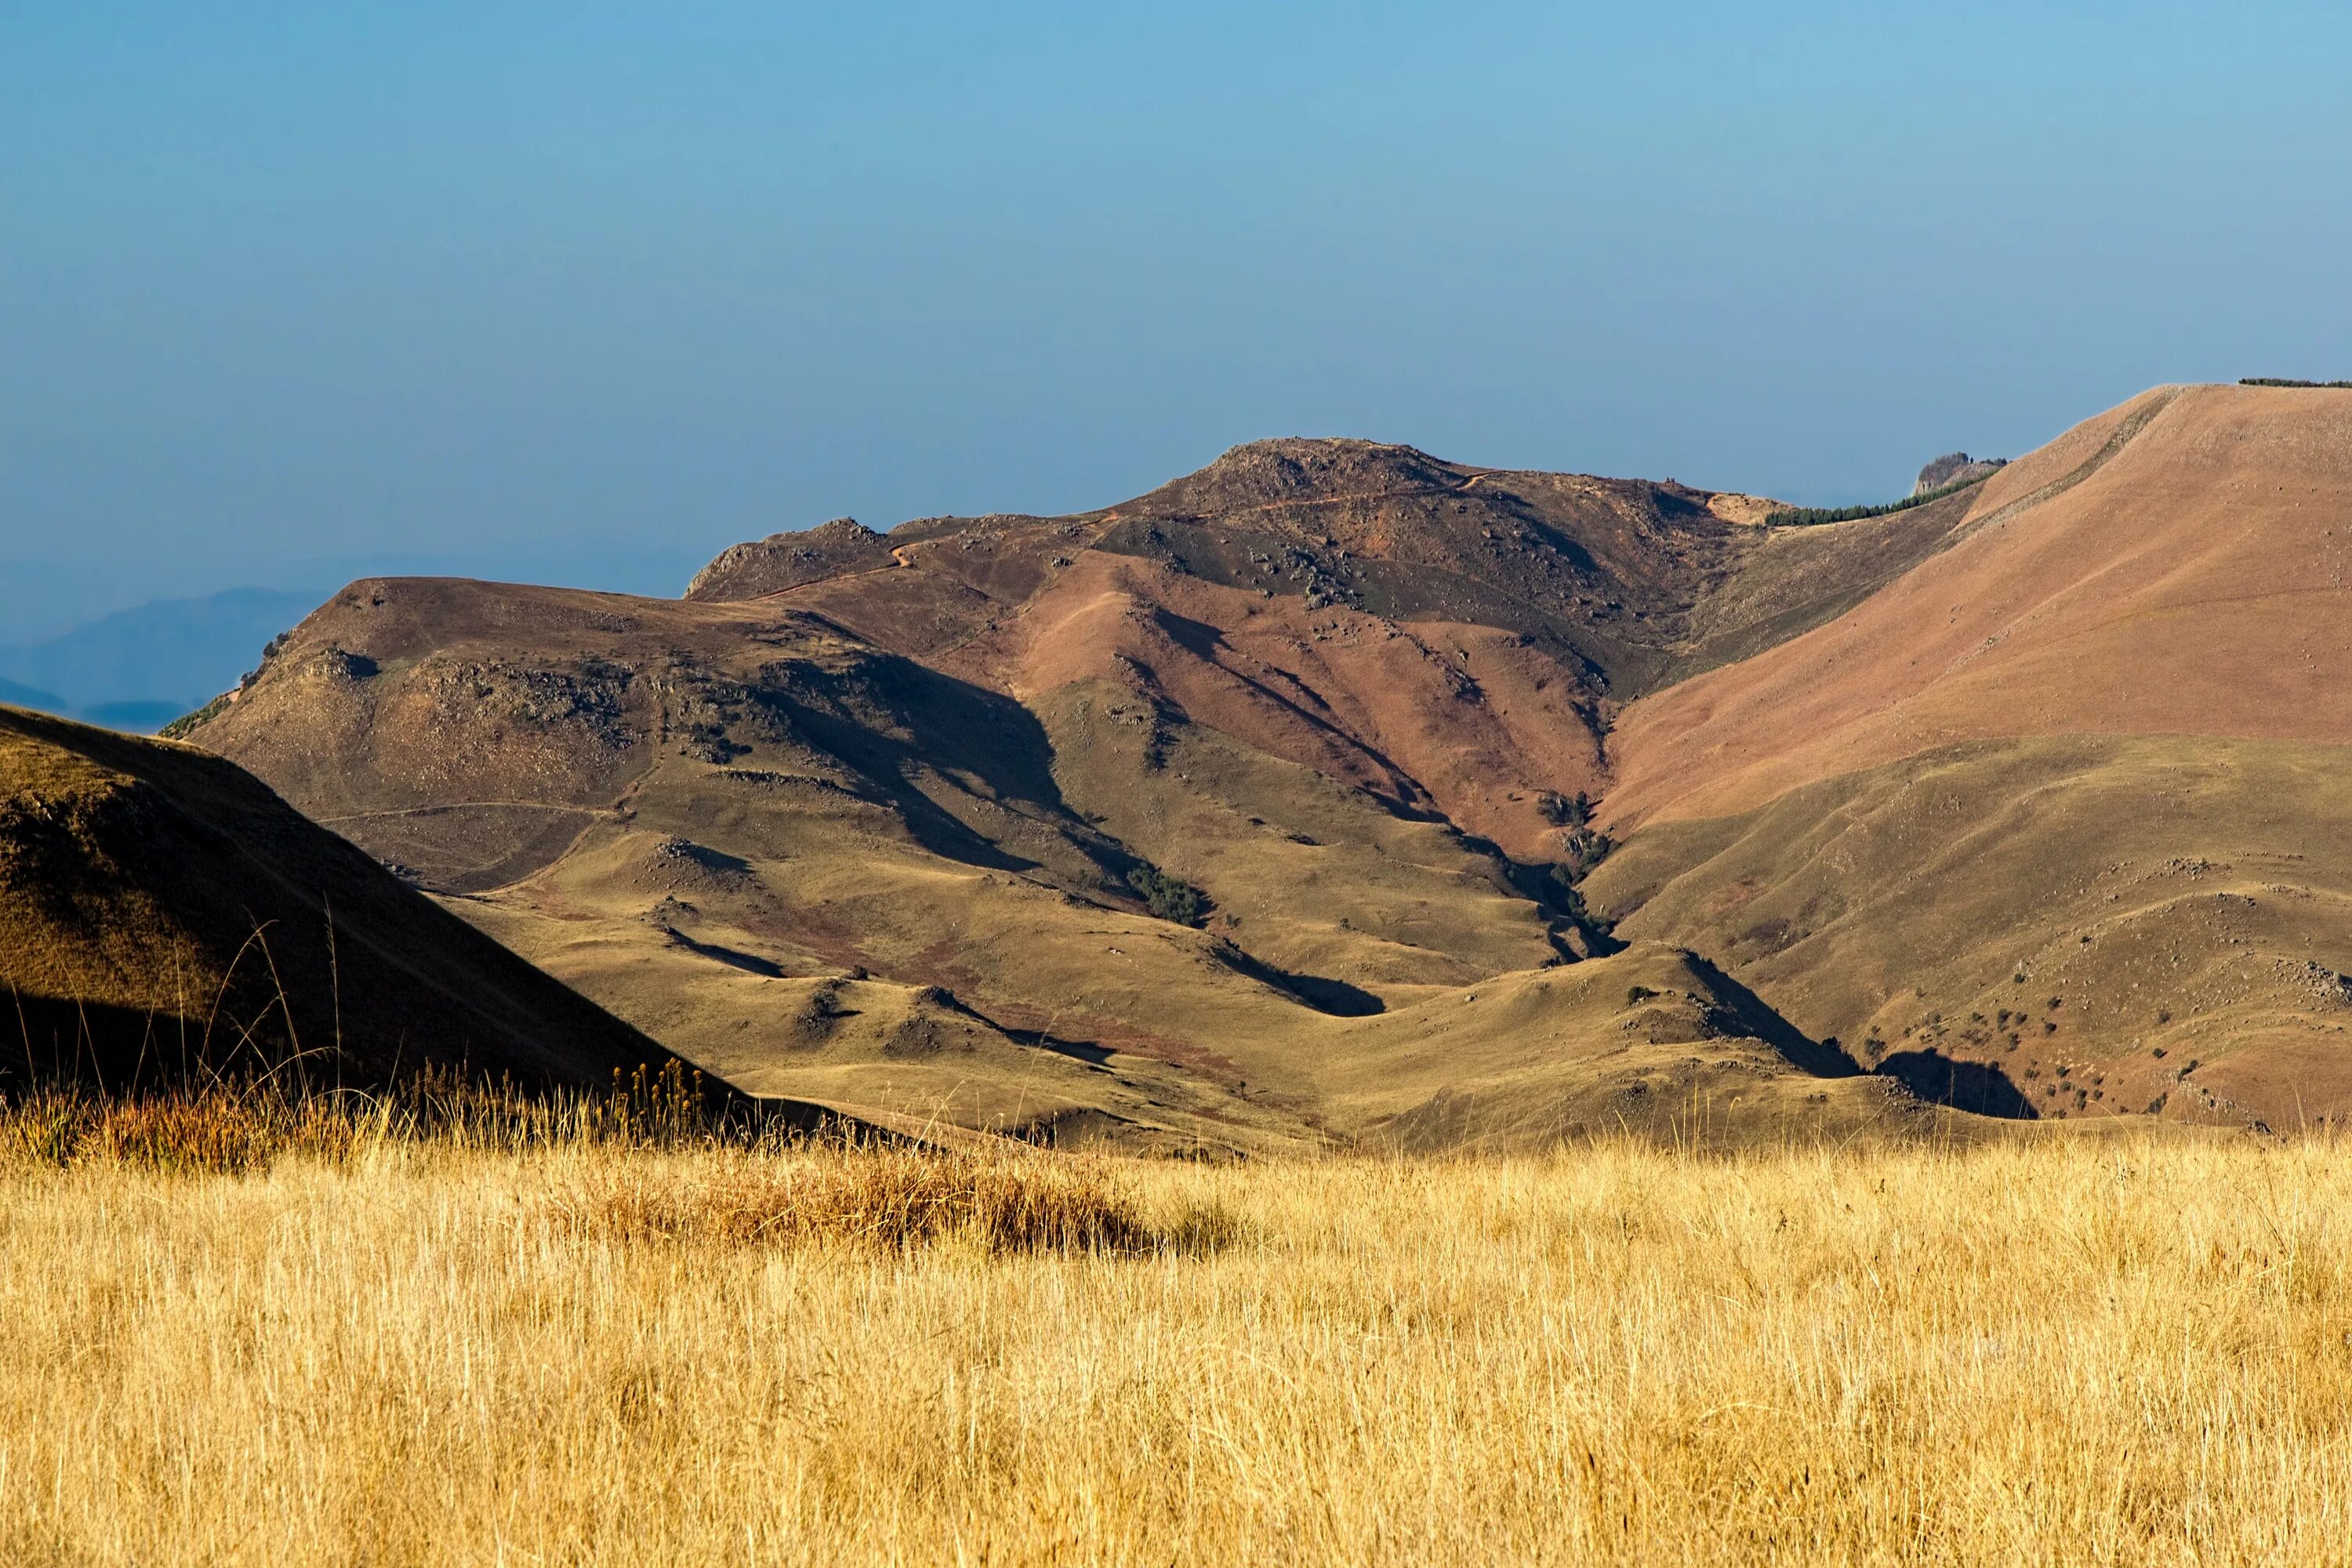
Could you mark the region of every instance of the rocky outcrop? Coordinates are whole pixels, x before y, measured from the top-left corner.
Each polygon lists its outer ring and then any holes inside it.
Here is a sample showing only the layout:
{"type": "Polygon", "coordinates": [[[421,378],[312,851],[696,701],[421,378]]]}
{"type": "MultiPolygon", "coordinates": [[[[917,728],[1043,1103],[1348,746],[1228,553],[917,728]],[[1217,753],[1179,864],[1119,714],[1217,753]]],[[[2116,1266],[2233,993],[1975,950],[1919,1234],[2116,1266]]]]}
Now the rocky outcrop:
{"type": "Polygon", "coordinates": [[[684,597],[703,602],[740,601],[856,571],[890,565],[890,550],[882,535],[845,516],[801,532],[782,532],[728,548],[693,578],[684,597]]]}

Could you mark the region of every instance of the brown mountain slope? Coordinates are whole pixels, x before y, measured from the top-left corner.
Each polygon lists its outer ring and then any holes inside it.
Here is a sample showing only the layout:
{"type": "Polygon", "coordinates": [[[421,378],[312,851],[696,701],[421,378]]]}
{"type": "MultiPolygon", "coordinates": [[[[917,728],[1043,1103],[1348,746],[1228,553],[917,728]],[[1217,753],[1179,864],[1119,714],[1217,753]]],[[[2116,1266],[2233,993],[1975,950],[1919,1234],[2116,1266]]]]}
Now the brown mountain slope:
{"type": "Polygon", "coordinates": [[[2139,1112],[2284,1125],[2352,1114],[2352,1041],[2344,1035],[2347,780],[2352,770],[2352,616],[2342,576],[2352,542],[2352,394],[2194,386],[2158,390],[2083,426],[1985,483],[1959,542],[1818,630],[1633,704],[1611,737],[1617,778],[1601,818],[1628,841],[1583,889],[1624,936],[1703,951],[1804,1029],[1974,1103],[2048,1116],[2139,1112]]]}
{"type": "Polygon", "coordinates": [[[1361,441],[1282,439],[1236,447],[1206,468],[1115,508],[1054,520],[1013,515],[918,520],[882,536],[846,521],[731,548],[696,578],[688,597],[709,603],[778,596],[824,610],[871,641],[929,659],[1015,615],[1089,550],[1153,561],[1184,575],[1255,595],[1356,608],[1392,621],[1474,624],[1517,635],[1618,701],[1725,656],[1718,648],[1769,626],[1769,639],[1829,616],[1938,547],[1962,510],[1956,505],[1829,528],[1759,528],[1775,502],[1648,481],[1473,468],[1404,447],[1361,441]]]}
{"type": "Polygon", "coordinates": [[[1615,1046],[1656,1026],[1695,1063],[1791,1061],[1826,1037],[1925,1088],[2015,1113],[2130,1109],[2278,1121],[2290,1079],[2333,1108],[2343,1092],[2306,1052],[2310,974],[2342,971],[2320,922],[2212,924],[2218,906],[2114,885],[2110,867],[2252,866],[2300,910],[2331,907],[2333,861],[2297,837],[2335,819],[2322,764],[2194,740],[2350,741],[2335,596],[2352,399],[2320,392],[2164,388],[2086,423],[1969,490],[1899,514],[1818,527],[1759,527],[1766,502],[1675,485],[1480,468],[1368,441],[1261,441],[1122,505],[1069,517],[927,518],[881,534],[845,521],[726,551],[677,603],[455,582],[362,583],[312,616],[248,687],[191,730],[535,960],[739,1081],[872,1113],[1166,1145],[1536,1135],[1623,1107],[1615,1046]],[[1581,795],[1624,845],[1581,889],[1634,948],[1612,959],[1570,885],[1594,851],[1581,795]],[[2141,1084],[2157,1058],[2150,1028],[2197,1028],[2195,1093],[2141,1084]],[[1559,1026],[1537,1023],[1458,1053],[1500,994],[1549,998],[1559,1026]],[[1689,1008],[1644,1024],[1640,982],[1609,975],[1683,963],[1689,1008]],[[2062,1019],[2025,1016],[2001,988],[2063,973],[2062,1019]],[[2159,952],[2174,993],[2143,1023],[2159,952]],[[2196,773],[2177,809],[2133,809],[2196,773]],[[1541,977],[1578,961],[1577,1004],[1541,977]],[[2175,737],[2086,752],[2081,736],[2175,737]]]}
{"type": "Polygon", "coordinates": [[[2352,1111],[2352,748],[2307,743],[2165,736],[1971,742],[1801,787],[1739,817],[1652,823],[1597,870],[1585,890],[1626,938],[1696,947],[1812,1037],[1837,1038],[1864,1063],[1896,1073],[1923,1092],[1996,1113],[2051,1117],[2158,1112],[2174,1120],[2257,1121],[2280,1130],[2352,1111]]]}
{"type": "Polygon", "coordinates": [[[191,728],[514,947],[736,1082],[871,1114],[1157,1146],[1536,1141],[1744,1085],[1742,1126],[1906,1121],[1882,1084],[1791,1072],[1842,1063],[1824,1038],[1928,1093],[2010,1115],[2136,1111],[2252,1121],[2352,1110],[2331,1055],[2333,867],[2326,754],[2214,747],[2199,733],[2282,742],[2342,740],[2340,636],[2276,606],[2328,604],[2346,475],[2345,403],[2326,394],[2162,389],[2076,428],[1971,489],[1899,514],[1821,527],[1758,527],[1760,501],[1663,484],[1480,469],[1364,441],[1255,442],[1129,503],[1069,518],[926,519],[881,534],[846,521],[730,549],[676,603],[446,581],[359,584],[310,618],[247,689],[191,728]],[[1633,946],[1610,958],[1569,885],[1593,850],[1580,795],[1625,843],[1580,889],[1633,946]],[[2173,734],[2107,747],[2069,736],[2173,734]]]}
{"type": "Polygon", "coordinates": [[[1079,679],[1108,681],[1182,720],[1229,732],[1254,748],[1372,791],[1397,810],[1444,817],[1530,863],[1569,858],[1546,795],[1597,794],[1606,778],[1601,742],[1613,708],[1667,679],[1753,651],[1830,618],[1950,541],[1968,503],[1961,496],[1895,517],[1824,527],[1760,529],[1755,499],[1640,481],[1467,468],[1405,447],[1357,441],[1277,440],[1239,447],[1201,471],[1108,510],[1068,518],[931,519],[878,535],[836,524],[731,550],[696,581],[692,597],[804,608],[862,639],[1022,698],[1079,679]]]}
{"type": "MultiPolygon", "coordinates": [[[[1371,442],[1261,441],[1122,506],[1066,518],[927,519],[879,534],[845,521],[728,550],[677,604],[445,581],[362,584],[320,609],[245,689],[191,729],[530,956],[739,1082],[860,1110],[1149,1145],[1530,1139],[1631,1113],[1629,1036],[1694,1064],[1671,1094],[1713,1093],[1711,1074],[1837,1062],[1824,1037],[1932,1092],[2017,1115],[2133,1110],[2263,1121],[2352,1109],[2330,1063],[2333,868],[2330,753],[2213,746],[2198,735],[2284,743],[2347,740],[2336,595],[2351,399],[2326,393],[2164,388],[2080,426],[1969,490],[1900,514],[1824,527],[1758,527],[1769,502],[1661,484],[1476,468],[1371,442]],[[1581,889],[1633,948],[1552,975],[1599,943],[1568,884],[1591,853],[1580,795],[1625,844],[1581,889]],[[2049,978],[2038,1016],[2011,994],[2049,978]]],[[[1836,1087],[1798,1096],[1799,1115],[1835,1121],[1861,1102],[1836,1087]]]]}
{"type": "Polygon", "coordinates": [[[2352,395],[2322,391],[2210,386],[2159,389],[2084,425],[1972,490],[1964,538],[1838,619],[1740,664],[1705,674],[1633,706],[1611,735],[1615,776],[1606,816],[1613,825],[1744,811],[1797,785],[1966,740],[2006,736],[2157,732],[2335,741],[2352,739],[2352,624],[2343,576],[2352,554],[2352,395]]]}
{"type": "MultiPolygon", "coordinates": [[[[1647,679],[1833,613],[1950,533],[1957,506],[1832,529],[1759,529],[1754,500],[1636,482],[1474,469],[1369,442],[1257,443],[1133,503],[1074,518],[930,519],[879,535],[845,521],[727,551],[678,603],[431,580],[358,584],[306,621],[247,688],[190,729],[559,975],[739,1083],[882,1115],[1230,1147],[1368,1136],[1443,1091],[1455,1109],[1428,1126],[1484,1137],[1475,1072],[1393,1104],[1349,1085],[1416,1082],[1394,1064],[1451,1033],[1469,994],[1591,950],[1565,878],[1579,854],[1577,795],[1600,788],[1608,707],[1647,679]],[[1171,888],[1206,900],[1200,929],[1154,917],[1145,904],[1171,888]]],[[[1600,1090],[1633,1030],[1692,1061],[1781,1063],[1806,1046],[1699,972],[1673,1028],[1645,1012],[1634,982],[1583,984],[1566,1033],[1510,1071],[1567,1074],[1547,1110],[1491,1118],[1528,1139],[1622,1108],[1600,1090]]],[[[1843,1089],[1793,1103],[1814,1119],[1846,1115],[1843,1089]]],[[[1591,972],[1665,962],[1649,949],[1591,972]]]]}
{"type": "Polygon", "coordinates": [[[1548,1004],[1556,1027],[1510,1071],[1546,1090],[1541,1110],[1478,1098],[1481,1067],[1448,1081],[1432,1072],[1496,975],[1558,963],[1559,916],[1519,888],[1520,869],[1433,816],[1182,717],[1142,685],[1076,674],[1013,698],[863,643],[787,601],[695,605],[440,580],[357,584],[307,620],[248,689],[194,728],[520,952],[737,1085],[903,1124],[934,1117],[1059,1139],[1110,1137],[1130,1146],[1255,1148],[1369,1136],[1444,1091],[1452,1109],[1421,1135],[1521,1139],[1685,1114],[1702,1097],[1845,1128],[1910,1115],[1874,1085],[1810,1087],[1761,1012],[1656,948],[1612,958],[1548,1004]],[[1152,917],[1138,889],[1154,862],[1209,892],[1208,930],[1152,917]]]}
{"type": "Polygon", "coordinates": [[[182,1074],[289,1071],[320,1082],[376,1086],[429,1061],[539,1085],[604,1086],[614,1069],[660,1068],[670,1054],[399,883],[346,841],[309,823],[244,771],[191,747],[142,741],[18,710],[0,708],[0,971],[13,1048],[0,1051],[0,1072],[93,1078],[110,1088],[182,1074]]]}

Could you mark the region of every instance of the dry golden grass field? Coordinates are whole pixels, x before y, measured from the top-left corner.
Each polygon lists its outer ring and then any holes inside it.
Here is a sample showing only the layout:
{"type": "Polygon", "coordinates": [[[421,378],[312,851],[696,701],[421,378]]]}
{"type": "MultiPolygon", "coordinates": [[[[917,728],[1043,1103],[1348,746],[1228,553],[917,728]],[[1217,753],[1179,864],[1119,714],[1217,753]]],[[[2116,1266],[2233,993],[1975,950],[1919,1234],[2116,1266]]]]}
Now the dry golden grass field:
{"type": "Polygon", "coordinates": [[[0,1559],[16,1563],[2306,1563],[2342,1559],[2352,1532],[2352,1152],[2331,1141],[2055,1132],[1966,1150],[1815,1149],[1706,1157],[1625,1143],[1487,1163],[1328,1161],[1215,1166],[1034,1154],[671,1148],[389,1135],[331,1120],[259,1131],[49,1107],[11,1116],[0,1173],[0,1559]]]}

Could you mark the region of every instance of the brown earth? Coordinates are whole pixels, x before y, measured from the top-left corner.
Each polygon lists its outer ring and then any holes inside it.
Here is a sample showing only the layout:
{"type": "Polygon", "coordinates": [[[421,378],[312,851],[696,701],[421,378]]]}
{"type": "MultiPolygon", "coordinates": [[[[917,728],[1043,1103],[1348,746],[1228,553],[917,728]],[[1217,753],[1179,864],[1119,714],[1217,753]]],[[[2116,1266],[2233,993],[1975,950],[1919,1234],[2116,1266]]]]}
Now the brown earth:
{"type": "Polygon", "coordinates": [[[1735,666],[1703,674],[1629,709],[1611,736],[1615,775],[1605,816],[1613,825],[1747,811],[1793,787],[1966,740],[2089,733],[2159,733],[2352,741],[2352,616],[2344,580],[2352,548],[2352,395],[2333,392],[2206,386],[2159,389],[2091,421],[1969,491],[1964,538],[1838,619],[1735,666]]]}
{"type": "Polygon", "coordinates": [[[2126,1110],[2276,1125],[2352,1108],[2332,1068],[2332,939],[2326,743],[2352,741],[2336,604],[2352,404],[2343,394],[2165,388],[2089,422],[1969,489],[1904,512],[1837,525],[1764,526],[1777,502],[1661,483],[1478,468],[1366,441],[1255,442],[1129,503],[1069,517],[928,518],[880,534],[846,521],[730,549],[676,602],[437,580],[357,584],[307,620],[247,686],[188,728],[551,973],[736,1083],[875,1117],[1177,1150],[1378,1142],[1412,1147],[1542,1141],[1608,1125],[1713,1126],[1720,1135],[1951,1124],[1902,1089],[2012,1117],[2126,1110]],[[2236,868],[2175,898],[2173,864],[2236,868]],[[2187,772],[2212,777],[2164,811],[2145,805],[2187,772]]]}
{"type": "Polygon", "coordinates": [[[356,584],[299,626],[250,685],[189,727],[509,944],[731,1081],[903,1124],[932,1118],[1042,1137],[1234,1149],[1348,1141],[1539,1140],[1601,1127],[1688,1120],[1720,1101],[1757,1126],[1901,1124],[1927,1113],[1882,1082],[1817,1081],[1791,1063],[1850,1073],[1706,968],[1655,946],[1559,968],[1609,945],[1581,919],[1566,874],[1582,852],[1578,796],[1600,792],[1607,706],[1643,681],[1772,621],[1827,615],[1899,556],[1830,529],[1793,541],[1746,520],[1751,500],[1639,482],[1465,468],[1399,447],[1299,441],[1255,444],[1133,503],[1074,518],[930,519],[880,535],[845,521],[728,551],[678,603],[430,579],[356,584]],[[1143,895],[1159,877],[1197,890],[1207,910],[1196,926],[1153,917],[1143,895]]]}
{"type": "Polygon", "coordinates": [[[242,769],[193,747],[139,740],[19,710],[0,710],[0,1018],[16,1048],[0,1052],[0,1078],[72,1079],[108,1088],[214,1075],[377,1088],[429,1064],[532,1086],[609,1087],[614,1070],[662,1069],[671,1054],[400,883],[366,855],[301,816],[242,769]]]}
{"type": "Polygon", "coordinates": [[[2082,426],[1972,490],[1965,537],[1828,626],[1633,704],[1611,736],[1615,779],[1601,817],[1628,842],[1585,889],[1622,934],[1698,948],[1814,1035],[1836,1035],[1870,1063],[1891,1058],[1923,1089],[1955,1077],[1982,1103],[2044,1115],[2137,1112],[2290,1126],[2352,1113],[2352,1044],[2345,1032],[2347,778],[2352,778],[2352,607],[2343,579],[2352,547],[2352,394],[2302,389],[2161,388],[2082,426]]]}

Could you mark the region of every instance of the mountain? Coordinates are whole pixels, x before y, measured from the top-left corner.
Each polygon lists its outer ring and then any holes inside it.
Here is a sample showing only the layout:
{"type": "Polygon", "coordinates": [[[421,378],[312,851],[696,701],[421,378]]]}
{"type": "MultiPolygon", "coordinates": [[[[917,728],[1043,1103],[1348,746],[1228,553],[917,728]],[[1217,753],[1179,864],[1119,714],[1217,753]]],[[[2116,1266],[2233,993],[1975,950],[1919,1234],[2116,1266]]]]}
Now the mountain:
{"type": "Polygon", "coordinates": [[[195,598],[160,601],[110,615],[37,642],[0,647],[0,677],[20,693],[5,699],[21,705],[72,714],[112,728],[152,731],[193,709],[258,663],[263,647],[318,603],[317,593],[239,589],[195,598]]]}
{"type": "Polygon", "coordinates": [[[381,1086],[429,1062],[532,1085],[608,1086],[614,1069],[661,1068],[671,1054],[402,884],[343,839],[307,821],[240,768],[194,748],[140,740],[16,709],[0,708],[0,962],[16,1046],[0,1057],[0,1078],[32,1071],[88,1079],[115,1089],[143,1079],[276,1072],[357,1087],[381,1086]]]}
{"type": "Polygon", "coordinates": [[[2291,1125],[2352,1110],[2351,857],[2345,831],[2352,800],[2352,394],[2323,390],[2171,386],[2089,421],[1970,491],[1963,540],[1840,618],[1740,665],[1706,673],[1629,708],[1612,735],[1613,784],[1601,816],[1627,844],[1585,889],[1627,935],[1697,946],[1812,1034],[1835,1036],[1925,1078],[1960,1072],[2011,1108],[2054,1115],[2119,1110],[2291,1125]]]}
{"type": "Polygon", "coordinates": [[[1756,526],[1778,503],[1664,484],[1465,468],[1404,447],[1354,441],[1255,442],[1138,500],[1076,518],[927,519],[879,535],[818,531],[731,551],[690,590],[695,601],[792,604],[862,639],[1024,700],[1085,680],[1106,680],[1276,756],[1367,789],[1392,809],[1434,813],[1524,858],[1551,860],[1564,835],[1543,797],[1600,788],[1609,708],[1829,618],[1937,546],[1961,508],[1947,502],[1839,530],[1771,530],[1756,526]]]}
{"type": "Polygon", "coordinates": [[[1628,689],[1830,616],[1921,546],[1876,524],[1795,537],[1756,526],[1771,503],[1664,485],[1474,468],[1367,442],[1256,443],[1137,501],[1074,518],[927,519],[880,535],[846,521],[729,551],[678,603],[443,579],[358,583],[309,617],[246,688],[186,728],[552,973],[743,1088],[815,1100],[876,1120],[945,1118],[1062,1141],[1104,1136],[1131,1146],[1249,1148],[1384,1138],[1533,1141],[1580,1128],[1670,1122],[1736,1105],[1744,1125],[1902,1123],[1932,1113],[1814,1049],[1738,988],[1667,945],[1615,952],[1582,917],[1566,871],[1590,848],[1577,796],[1601,787],[1608,710],[1628,689]]]}
{"type": "Polygon", "coordinates": [[[0,703],[54,711],[64,705],[63,700],[52,693],[0,679],[0,703]]]}
{"type": "Polygon", "coordinates": [[[1472,467],[1402,447],[1341,439],[1255,441],[1131,501],[1066,517],[929,518],[880,532],[847,520],[730,548],[676,602],[431,578],[356,583],[308,617],[246,686],[184,727],[533,961],[738,1085],[871,1116],[1157,1148],[1522,1144],[1619,1125],[1748,1136],[1975,1127],[1928,1102],[2017,1119],[2127,1113],[2264,1124],[2352,1110],[2338,1029],[2335,795],[2346,647],[2324,616],[2345,508],[2347,398],[2324,392],[2166,387],[2092,420],[1963,491],[1855,521],[1776,525],[1777,501],[1656,482],[1472,467]]]}

